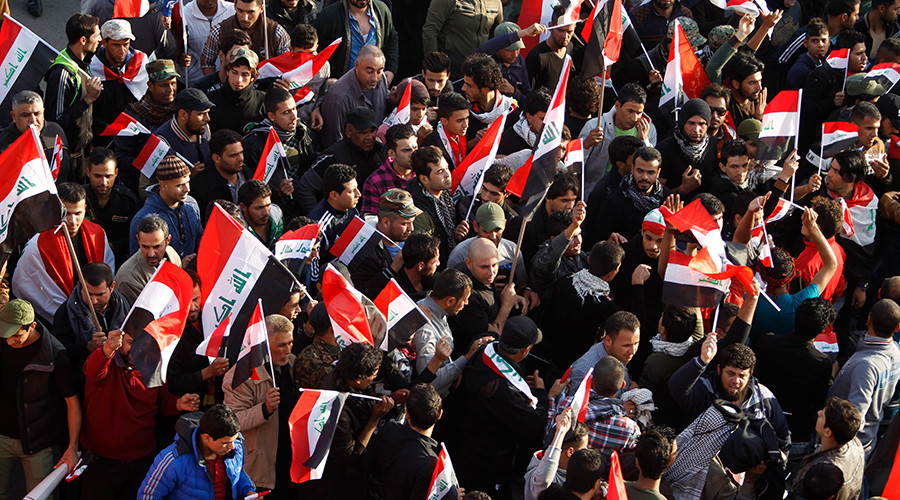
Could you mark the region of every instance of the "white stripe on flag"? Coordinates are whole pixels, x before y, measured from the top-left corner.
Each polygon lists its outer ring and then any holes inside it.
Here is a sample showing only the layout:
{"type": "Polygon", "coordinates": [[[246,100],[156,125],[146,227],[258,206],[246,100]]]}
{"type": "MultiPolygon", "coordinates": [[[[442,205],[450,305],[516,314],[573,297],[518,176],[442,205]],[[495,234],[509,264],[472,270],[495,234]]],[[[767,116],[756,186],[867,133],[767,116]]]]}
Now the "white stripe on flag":
{"type": "Polygon", "coordinates": [[[224,252],[230,251],[229,257],[209,295],[202,309],[202,323],[206,331],[212,332],[219,322],[230,314],[237,315],[243,307],[250,293],[268,262],[269,250],[255,237],[244,228],[236,245],[231,249],[220,249],[224,252]]]}
{"type": "Polygon", "coordinates": [[[764,114],[762,129],[758,137],[793,137],[796,133],[797,128],[799,124],[799,112],[775,112],[764,114]]]}
{"type": "MultiPolygon", "coordinates": [[[[17,78],[17,74],[20,70],[24,69],[37,46],[40,42],[38,37],[25,27],[21,27],[18,35],[6,54],[2,62],[2,75],[0,75],[0,102],[4,101],[17,78]]],[[[5,22],[10,22],[8,18],[5,22]]]]}

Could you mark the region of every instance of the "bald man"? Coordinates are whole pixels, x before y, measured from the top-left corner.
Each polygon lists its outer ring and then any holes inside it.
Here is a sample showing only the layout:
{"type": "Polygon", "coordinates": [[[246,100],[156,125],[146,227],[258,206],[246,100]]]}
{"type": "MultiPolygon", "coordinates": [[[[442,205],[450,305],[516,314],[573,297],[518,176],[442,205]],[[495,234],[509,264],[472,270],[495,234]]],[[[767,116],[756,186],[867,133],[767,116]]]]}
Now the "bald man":
{"type": "MultiPolygon", "coordinates": [[[[313,128],[321,127],[320,146],[324,149],[343,138],[346,124],[346,115],[355,108],[363,106],[372,110],[375,115],[372,134],[377,125],[382,123],[386,113],[386,106],[388,95],[388,82],[384,75],[385,57],[382,51],[374,45],[365,45],[359,50],[353,70],[348,71],[331,86],[319,105],[312,113],[311,119],[313,128]]],[[[361,184],[366,179],[358,179],[361,184]]],[[[364,133],[368,128],[359,130],[364,133]]]]}
{"type": "Polygon", "coordinates": [[[478,238],[470,243],[465,272],[472,280],[473,286],[468,305],[455,316],[447,318],[455,338],[454,356],[465,353],[473,340],[489,332],[499,334],[508,318],[515,308],[523,314],[527,313],[527,300],[516,293],[514,284],[498,285],[494,282],[498,275],[499,263],[498,249],[492,241],[486,238],[478,238]]]}

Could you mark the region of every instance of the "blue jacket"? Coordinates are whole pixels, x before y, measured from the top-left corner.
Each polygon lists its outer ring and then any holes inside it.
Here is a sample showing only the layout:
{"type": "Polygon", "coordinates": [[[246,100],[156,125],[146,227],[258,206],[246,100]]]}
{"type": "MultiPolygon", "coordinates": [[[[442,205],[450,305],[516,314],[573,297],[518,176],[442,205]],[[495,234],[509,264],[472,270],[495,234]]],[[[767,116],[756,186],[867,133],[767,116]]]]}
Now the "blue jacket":
{"type": "MultiPolygon", "coordinates": [[[[214,486],[204,458],[198,450],[197,441],[199,437],[197,430],[202,413],[195,412],[182,416],[177,423],[175,442],[160,452],[156,457],[138,492],[137,500],[169,499],[174,500],[194,500],[214,498],[214,486]]],[[[255,486],[243,469],[243,442],[241,436],[234,442],[234,450],[225,456],[225,468],[231,486],[230,498],[237,500],[242,499],[254,490],[255,486]]]]}
{"type": "Polygon", "coordinates": [[[203,228],[201,224],[199,208],[194,199],[190,197],[183,203],[174,209],[168,206],[159,195],[159,186],[155,185],[147,188],[148,196],[144,205],[137,213],[131,222],[129,231],[130,251],[133,255],[139,248],[136,238],[140,221],[148,215],[154,214],[164,219],[168,226],[171,239],[169,244],[182,258],[197,251],[202,234],[203,228]]]}

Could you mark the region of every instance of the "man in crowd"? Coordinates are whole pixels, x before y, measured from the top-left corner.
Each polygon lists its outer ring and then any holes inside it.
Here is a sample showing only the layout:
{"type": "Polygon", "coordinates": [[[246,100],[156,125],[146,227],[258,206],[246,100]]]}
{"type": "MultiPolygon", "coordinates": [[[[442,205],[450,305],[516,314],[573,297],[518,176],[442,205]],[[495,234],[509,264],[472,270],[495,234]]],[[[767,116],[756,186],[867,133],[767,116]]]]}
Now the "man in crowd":
{"type": "Polygon", "coordinates": [[[104,229],[115,257],[116,263],[119,268],[130,256],[128,236],[130,222],[140,207],[138,199],[131,190],[116,182],[119,171],[116,154],[107,148],[98,147],[92,151],[87,166],[86,205],[86,219],[99,225],[104,229]]]}
{"type": "Polygon", "coordinates": [[[234,16],[226,19],[211,28],[199,61],[202,72],[207,75],[215,72],[216,66],[217,52],[220,37],[225,33],[237,29],[247,33],[252,41],[249,48],[255,52],[260,60],[265,60],[289,51],[290,38],[287,30],[281,26],[275,21],[263,15],[263,0],[237,0],[234,4],[234,16]],[[266,53],[267,47],[270,53],[266,53]]]}
{"type": "Polygon", "coordinates": [[[707,185],[717,170],[717,139],[708,135],[708,125],[711,119],[711,111],[709,105],[701,99],[691,99],[679,111],[678,120],[672,136],[667,137],[660,141],[658,149],[662,157],[662,168],[659,174],[659,181],[675,193],[685,196],[695,192],[703,185],[707,185]]]}
{"type": "Polygon", "coordinates": [[[488,40],[494,31],[504,20],[503,6],[499,0],[491,0],[477,3],[464,0],[439,0],[429,5],[427,18],[422,30],[422,42],[425,55],[440,50],[448,55],[450,62],[450,76],[455,79],[462,77],[462,66],[466,57],[474,52],[483,43],[488,40]]]}
{"type": "Polygon", "coordinates": [[[96,100],[97,105],[94,109],[92,125],[93,131],[93,142],[95,146],[104,146],[109,144],[109,138],[99,136],[126,108],[130,104],[136,102],[146,94],[147,84],[142,84],[130,75],[136,74],[147,59],[147,55],[131,46],[131,42],[135,40],[130,22],[123,19],[111,19],[101,26],[101,46],[90,60],[91,73],[104,74],[103,90],[96,100]]]}
{"type": "Polygon", "coordinates": [[[330,42],[340,37],[341,42],[332,57],[334,75],[339,76],[349,72],[360,59],[365,46],[370,44],[384,54],[382,64],[385,70],[386,84],[390,84],[398,67],[399,40],[394,26],[394,22],[389,3],[385,3],[378,0],[361,0],[357,2],[344,1],[326,2],[327,6],[315,19],[314,26],[321,40],[330,42]]]}
{"type": "Polygon", "coordinates": [[[253,177],[253,169],[244,162],[244,150],[239,133],[229,129],[223,129],[215,132],[210,139],[209,147],[213,165],[209,168],[205,168],[192,178],[190,195],[196,200],[202,218],[205,224],[210,203],[220,199],[238,203],[238,193],[240,188],[253,177]]]}
{"type": "Polygon", "coordinates": [[[173,102],[174,114],[170,120],[155,130],[154,134],[165,140],[172,150],[191,163],[192,173],[195,175],[207,167],[212,168],[213,162],[210,154],[208,125],[210,121],[210,111],[215,105],[207,98],[206,94],[196,89],[189,88],[181,91],[177,94],[173,102]]]}
{"type": "Polygon", "coordinates": [[[436,116],[438,120],[438,124],[434,131],[423,141],[420,147],[434,146],[440,149],[443,157],[451,168],[455,168],[460,165],[467,153],[467,134],[469,126],[471,110],[471,103],[464,97],[454,92],[449,92],[445,95],[442,94],[439,100],[436,116]]]}
{"type": "Polygon", "coordinates": [[[45,105],[39,93],[28,90],[23,90],[13,96],[11,113],[12,121],[7,127],[0,132],[0,149],[4,150],[29,129],[30,125],[34,125],[38,131],[40,143],[50,164],[54,179],[60,182],[75,180],[71,167],[71,161],[67,137],[62,128],[57,123],[45,120],[45,105]],[[57,153],[57,141],[62,145],[57,153]],[[55,164],[58,153],[59,165],[55,164]]]}
{"type": "MultiPolygon", "coordinates": [[[[215,105],[211,107],[209,125],[211,132],[226,128],[242,131],[249,125],[265,119],[264,97],[265,93],[255,88],[255,83],[259,77],[258,65],[259,59],[256,53],[246,47],[234,47],[228,54],[223,64],[228,78],[219,89],[210,92],[209,100],[215,105]]],[[[257,0],[250,0],[251,4],[257,0]]]]}
{"type": "Polygon", "coordinates": [[[503,114],[513,109],[514,103],[512,98],[503,94],[499,90],[503,80],[499,65],[490,57],[485,54],[475,54],[467,58],[462,66],[463,78],[462,92],[471,103],[470,122],[466,134],[467,142],[474,145],[483,135],[480,131],[485,129],[503,114]]]}
{"type": "Polygon", "coordinates": [[[375,123],[380,124],[386,115],[386,103],[388,96],[387,80],[385,76],[385,54],[375,45],[366,45],[360,48],[352,70],[345,73],[330,88],[315,111],[320,113],[324,121],[319,142],[326,147],[343,138],[344,130],[347,120],[346,116],[348,112],[361,106],[373,111],[375,123]]]}
{"type": "Polygon", "coordinates": [[[320,388],[322,381],[332,372],[334,363],[338,360],[341,350],[337,343],[328,313],[324,303],[319,301],[309,313],[309,323],[312,327],[314,335],[312,342],[301,351],[294,363],[294,383],[296,387],[305,388],[320,388]]]}
{"type": "Polygon", "coordinates": [[[414,231],[441,238],[441,255],[449,255],[451,250],[463,239],[468,231],[466,222],[457,223],[451,193],[451,175],[447,160],[437,146],[422,146],[411,155],[411,163],[417,177],[409,183],[407,188],[416,207],[424,212],[415,218],[414,231]]]}
{"type": "Polygon", "coordinates": [[[172,239],[167,222],[157,215],[146,215],[138,224],[137,229],[138,250],[133,255],[119,267],[116,276],[117,290],[132,304],[160,264],[165,259],[180,267],[181,259],[177,252],[169,245],[172,239]]]}
{"type": "Polygon", "coordinates": [[[275,244],[284,232],[283,225],[283,215],[281,209],[271,201],[272,192],[268,186],[261,181],[251,178],[238,189],[238,201],[242,215],[247,227],[265,246],[274,251],[275,244]]]}
{"type": "Polygon", "coordinates": [[[360,212],[365,215],[376,214],[378,210],[378,201],[381,194],[391,189],[404,189],[415,175],[411,162],[412,153],[417,149],[417,137],[411,126],[407,124],[397,124],[389,128],[385,135],[385,146],[387,157],[382,165],[365,181],[360,202],[360,212]]]}
{"type": "Polygon", "coordinates": [[[571,42],[577,26],[573,23],[565,23],[560,9],[556,8],[552,17],[554,28],[549,30],[549,37],[540,43],[528,53],[525,62],[530,78],[530,84],[533,89],[544,87],[551,90],[556,88],[564,62],[565,56],[573,50],[571,42]]]}

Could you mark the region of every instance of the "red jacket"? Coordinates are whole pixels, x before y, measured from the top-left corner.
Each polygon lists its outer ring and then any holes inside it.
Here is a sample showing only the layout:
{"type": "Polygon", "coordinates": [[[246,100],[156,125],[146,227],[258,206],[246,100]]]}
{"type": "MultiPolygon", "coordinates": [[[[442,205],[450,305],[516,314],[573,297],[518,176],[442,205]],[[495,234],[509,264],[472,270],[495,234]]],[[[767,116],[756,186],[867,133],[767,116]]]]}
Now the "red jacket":
{"type": "MultiPolygon", "coordinates": [[[[837,262],[837,269],[820,295],[825,300],[832,301],[841,296],[845,286],[845,282],[843,274],[844,267],[845,253],[843,249],[836,241],[835,237],[832,237],[827,240],[835,255],[837,262]]],[[[823,267],[823,262],[814,242],[809,241],[805,241],[806,247],[797,258],[795,262],[798,272],[805,286],[811,283],[815,275],[823,267]]]]}
{"type": "Polygon", "coordinates": [[[108,359],[99,347],[90,354],[84,364],[86,378],[85,395],[85,409],[80,444],[100,456],[115,460],[136,460],[156,453],[156,443],[154,435],[157,413],[161,411],[165,416],[179,413],[176,406],[177,398],[170,394],[166,386],[151,389],[145,386],[137,369],[133,367],[127,367],[119,353],[108,359]]]}

